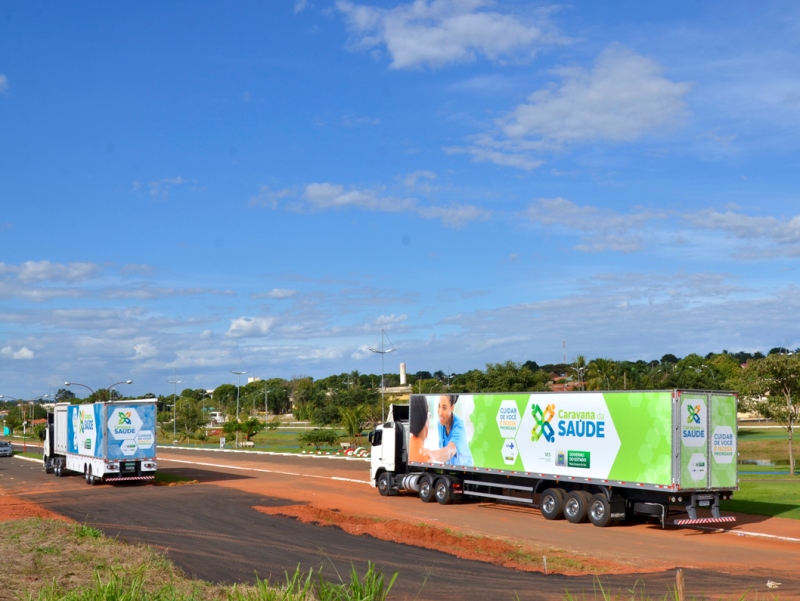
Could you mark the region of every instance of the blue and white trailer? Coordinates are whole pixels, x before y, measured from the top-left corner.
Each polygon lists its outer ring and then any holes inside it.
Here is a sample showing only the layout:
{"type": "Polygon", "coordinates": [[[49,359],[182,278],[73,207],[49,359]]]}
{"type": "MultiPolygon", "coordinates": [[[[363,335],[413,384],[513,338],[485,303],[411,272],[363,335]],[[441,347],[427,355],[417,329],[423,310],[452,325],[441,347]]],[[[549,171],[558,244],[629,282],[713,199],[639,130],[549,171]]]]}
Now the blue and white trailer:
{"type": "Polygon", "coordinates": [[[72,473],[82,474],[89,485],[108,482],[143,481],[154,479],[157,467],[156,454],[156,402],[150,399],[82,404],[57,403],[48,415],[48,423],[44,443],[43,460],[45,471],[61,477],[72,473]]]}

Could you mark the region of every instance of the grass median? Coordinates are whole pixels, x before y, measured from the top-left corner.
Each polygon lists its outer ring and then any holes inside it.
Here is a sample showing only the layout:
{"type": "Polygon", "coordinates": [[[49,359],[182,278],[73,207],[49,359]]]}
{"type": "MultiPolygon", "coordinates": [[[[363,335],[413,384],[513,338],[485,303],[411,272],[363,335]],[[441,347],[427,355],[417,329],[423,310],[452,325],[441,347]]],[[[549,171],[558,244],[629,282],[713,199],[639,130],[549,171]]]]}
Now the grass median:
{"type": "Polygon", "coordinates": [[[104,537],[99,530],[85,525],[38,518],[0,522],[0,557],[4,558],[0,578],[0,597],[30,601],[93,601],[110,600],[177,601],[352,601],[384,601],[393,585],[397,574],[387,580],[369,563],[363,575],[359,575],[354,567],[350,574],[336,582],[322,578],[312,570],[308,572],[296,571],[275,582],[257,579],[250,585],[219,585],[187,577],[164,556],[144,545],[129,545],[104,537]]]}

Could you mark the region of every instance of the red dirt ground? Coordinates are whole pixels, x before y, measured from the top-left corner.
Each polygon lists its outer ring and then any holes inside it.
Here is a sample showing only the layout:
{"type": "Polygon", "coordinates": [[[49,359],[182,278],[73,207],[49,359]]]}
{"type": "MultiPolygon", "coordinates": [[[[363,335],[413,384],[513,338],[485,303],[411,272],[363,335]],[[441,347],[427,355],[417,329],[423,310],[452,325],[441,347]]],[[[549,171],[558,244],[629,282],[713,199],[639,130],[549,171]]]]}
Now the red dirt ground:
{"type": "Polygon", "coordinates": [[[9,521],[35,517],[55,519],[67,522],[72,522],[72,520],[66,517],[50,511],[33,502],[11,496],[4,495],[2,504],[0,506],[0,521],[9,521]]]}
{"type": "Polygon", "coordinates": [[[252,508],[266,514],[295,518],[302,522],[323,526],[335,526],[352,535],[368,535],[378,539],[446,552],[460,558],[487,562],[523,571],[544,572],[543,555],[549,563],[548,573],[559,573],[565,575],[639,573],[641,569],[593,557],[584,556],[544,547],[516,544],[500,539],[470,535],[428,524],[415,524],[395,519],[383,519],[344,513],[338,510],[330,510],[307,505],[295,505],[280,507],[270,507],[256,506],[252,508]]]}

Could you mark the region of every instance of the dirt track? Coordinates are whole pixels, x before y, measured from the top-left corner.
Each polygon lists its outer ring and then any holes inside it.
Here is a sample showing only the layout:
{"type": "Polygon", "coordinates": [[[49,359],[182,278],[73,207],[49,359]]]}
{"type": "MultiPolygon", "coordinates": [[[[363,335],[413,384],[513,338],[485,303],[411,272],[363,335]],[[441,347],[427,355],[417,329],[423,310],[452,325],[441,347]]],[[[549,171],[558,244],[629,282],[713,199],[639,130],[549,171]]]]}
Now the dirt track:
{"type": "MultiPolygon", "coordinates": [[[[277,506],[291,502],[357,515],[435,524],[457,531],[571,551],[614,566],[611,573],[627,572],[629,576],[604,577],[605,583],[627,589],[637,580],[646,582],[648,591],[657,595],[672,582],[674,567],[688,568],[687,583],[694,594],[704,593],[716,598],[723,592],[740,595],[747,589],[767,594],[766,579],[781,581],[780,599],[800,598],[800,581],[794,576],[800,544],[800,527],[794,520],[752,520],[734,529],[793,538],[799,542],[684,529],[661,530],[658,526],[641,524],[604,529],[544,520],[535,509],[480,503],[443,507],[406,496],[384,499],[366,484],[368,464],[342,460],[163,450],[159,454],[161,469],[198,478],[202,484],[154,494],[146,491],[158,488],[85,487],[79,478],[59,480],[49,476],[36,477],[35,487],[19,484],[10,487],[14,493],[43,503],[47,507],[104,528],[107,532],[166,548],[187,571],[208,578],[209,559],[195,547],[194,555],[173,540],[181,530],[165,528],[146,531],[113,517],[120,507],[105,511],[98,504],[102,497],[126,503],[142,496],[150,504],[171,498],[182,506],[170,508],[184,514],[202,498],[203,513],[182,526],[184,532],[198,532],[227,514],[227,508],[216,503],[277,506]]],[[[468,580],[465,571],[481,575],[480,592],[519,591],[527,583],[545,596],[520,594],[521,598],[552,598],[554,592],[591,590],[591,578],[565,579],[551,576],[535,582],[515,571],[462,560],[451,563],[435,551],[433,557],[401,545],[370,543],[337,530],[297,524],[300,529],[293,538],[311,537],[306,556],[317,556],[319,548],[340,548],[342,558],[367,558],[388,561],[387,569],[400,569],[407,582],[398,589],[413,598],[424,576],[407,581],[409,566],[418,571],[420,565],[432,567],[439,585],[437,597],[442,599],[449,581],[457,589],[468,580]],[[458,574],[454,582],[444,574],[458,574]]],[[[226,577],[225,565],[213,571],[223,580],[252,577],[253,570],[233,569],[236,551],[232,549],[226,577]]],[[[286,557],[282,564],[277,557],[274,573],[279,574],[302,554],[300,546],[278,552],[286,557]]],[[[262,520],[276,520],[270,524],[293,522],[284,518],[250,516],[247,523],[254,525],[262,520]]],[[[163,519],[184,524],[186,516],[163,519]]],[[[483,598],[465,594],[462,587],[460,598],[483,598]]],[[[0,487],[9,483],[0,477],[0,487]]]]}

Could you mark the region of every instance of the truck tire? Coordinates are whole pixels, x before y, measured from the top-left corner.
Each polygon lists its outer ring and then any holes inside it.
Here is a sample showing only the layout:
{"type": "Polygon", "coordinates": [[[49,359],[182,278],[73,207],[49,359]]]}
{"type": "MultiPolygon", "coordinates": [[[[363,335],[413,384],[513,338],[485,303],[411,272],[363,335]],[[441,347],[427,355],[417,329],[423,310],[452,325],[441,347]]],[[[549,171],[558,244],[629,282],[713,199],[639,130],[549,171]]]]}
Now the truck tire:
{"type": "Polygon", "coordinates": [[[60,459],[56,458],[54,461],[54,467],[53,472],[57,478],[61,476],[60,470],[61,472],[61,464],[60,459]]]}
{"type": "Polygon", "coordinates": [[[59,457],[56,461],[55,472],[56,477],[62,477],[66,476],[66,468],[64,464],[64,459],[59,457]]]}
{"type": "Polygon", "coordinates": [[[588,508],[587,515],[590,522],[597,527],[607,527],[611,522],[611,506],[605,494],[597,493],[590,498],[588,508]]]}
{"type": "Polygon", "coordinates": [[[439,504],[446,505],[452,503],[453,497],[450,482],[445,478],[439,478],[435,481],[434,488],[434,494],[436,499],[439,504]]]}
{"type": "Polygon", "coordinates": [[[51,458],[48,457],[44,459],[44,467],[46,474],[50,474],[54,472],[53,460],[52,462],[51,458]]]}
{"type": "Polygon", "coordinates": [[[396,491],[393,491],[392,486],[392,474],[389,472],[383,472],[378,476],[377,483],[377,487],[379,492],[381,496],[391,496],[394,492],[396,495],[396,491]]]}
{"type": "Polygon", "coordinates": [[[563,490],[556,488],[545,489],[541,496],[539,504],[542,515],[549,520],[557,520],[563,518],[564,493],[563,490]]]}
{"type": "Polygon", "coordinates": [[[91,464],[88,469],[88,476],[87,483],[92,486],[98,484],[100,481],[100,479],[94,476],[91,464]]]}
{"type": "Polygon", "coordinates": [[[91,484],[90,478],[91,479],[90,473],[91,475],[91,466],[84,465],[84,478],[87,485],[91,484]]]}
{"type": "Polygon", "coordinates": [[[584,491],[569,491],[565,496],[563,512],[566,518],[570,523],[581,523],[586,521],[590,496],[584,491]]]}
{"type": "Polygon", "coordinates": [[[423,503],[430,503],[434,498],[434,491],[432,479],[427,475],[421,477],[419,483],[419,496],[423,503]]]}

